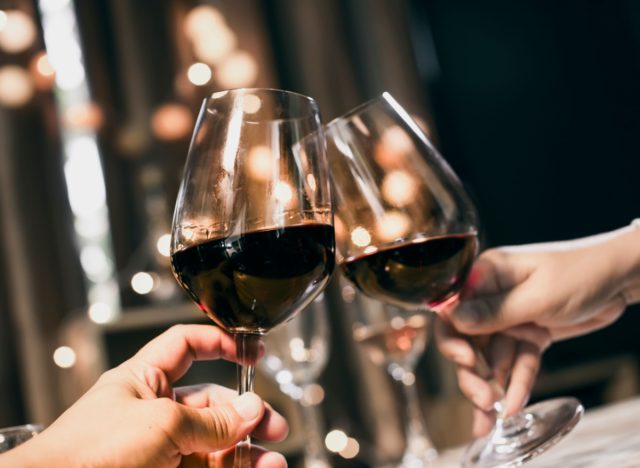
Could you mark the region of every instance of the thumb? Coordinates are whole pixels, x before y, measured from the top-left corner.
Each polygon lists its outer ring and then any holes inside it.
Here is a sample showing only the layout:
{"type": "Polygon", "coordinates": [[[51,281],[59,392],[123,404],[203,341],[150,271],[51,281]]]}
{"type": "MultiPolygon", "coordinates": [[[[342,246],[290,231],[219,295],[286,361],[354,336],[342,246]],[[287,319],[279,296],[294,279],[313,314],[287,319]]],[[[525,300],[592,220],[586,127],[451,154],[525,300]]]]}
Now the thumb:
{"type": "Polygon", "coordinates": [[[527,293],[525,288],[516,288],[504,294],[498,294],[481,297],[461,302],[450,314],[450,319],[458,331],[467,334],[488,334],[500,331],[518,325],[543,319],[542,312],[536,304],[527,293]]]}
{"type": "Polygon", "coordinates": [[[180,428],[175,435],[176,442],[181,452],[185,454],[196,452],[208,452],[230,447],[248,435],[260,423],[265,411],[265,404],[255,393],[247,392],[223,404],[202,408],[193,408],[182,406],[183,413],[180,428]]]}

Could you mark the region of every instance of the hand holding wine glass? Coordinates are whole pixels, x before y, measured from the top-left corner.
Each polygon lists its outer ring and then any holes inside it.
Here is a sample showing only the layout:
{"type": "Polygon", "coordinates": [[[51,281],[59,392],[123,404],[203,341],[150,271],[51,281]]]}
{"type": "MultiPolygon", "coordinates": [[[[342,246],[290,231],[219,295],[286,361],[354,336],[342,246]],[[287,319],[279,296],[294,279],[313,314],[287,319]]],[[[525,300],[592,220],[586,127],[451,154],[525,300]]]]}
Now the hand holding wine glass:
{"type": "MultiPolygon", "coordinates": [[[[640,299],[634,297],[634,291],[640,291],[639,256],[632,254],[637,248],[640,231],[632,225],[610,232],[573,240],[496,248],[484,252],[476,262],[462,294],[462,302],[443,312],[457,330],[473,335],[494,333],[494,340],[501,340],[503,350],[510,336],[512,341],[509,351],[502,352],[500,375],[504,381],[510,377],[506,396],[507,414],[514,414],[524,406],[534,384],[541,354],[552,342],[588,333],[611,324],[622,314],[626,306],[640,299]]],[[[488,383],[471,371],[476,361],[468,341],[448,323],[441,321],[437,327],[438,345],[443,354],[461,366],[458,376],[462,391],[472,399],[478,408],[474,423],[474,433],[479,436],[487,433],[494,418],[487,410],[486,396],[488,383]]]]}
{"type": "MultiPolygon", "coordinates": [[[[324,143],[318,108],[313,99],[295,93],[269,89],[238,89],[214,93],[204,101],[195,128],[175,209],[172,232],[172,267],[178,281],[204,313],[222,328],[236,337],[239,363],[256,362],[260,336],[291,318],[311,302],[326,286],[334,265],[334,235],[324,143]]],[[[252,364],[241,364],[238,369],[239,393],[253,390],[254,368],[252,364]]],[[[249,466],[248,440],[237,445],[235,467],[249,466]]]]}
{"type": "MultiPolygon", "coordinates": [[[[476,211],[457,177],[410,116],[387,92],[378,98],[331,122],[326,128],[329,155],[337,209],[335,225],[341,267],[346,276],[363,292],[373,298],[411,310],[442,310],[457,300],[478,249],[476,211]]],[[[477,373],[490,382],[495,398],[493,405],[498,416],[492,432],[487,438],[477,440],[468,448],[463,461],[464,466],[494,466],[511,463],[521,463],[546,450],[576,425],[582,413],[582,406],[573,398],[558,399],[538,404],[510,418],[505,418],[502,389],[484,355],[475,347],[477,373]]]]}

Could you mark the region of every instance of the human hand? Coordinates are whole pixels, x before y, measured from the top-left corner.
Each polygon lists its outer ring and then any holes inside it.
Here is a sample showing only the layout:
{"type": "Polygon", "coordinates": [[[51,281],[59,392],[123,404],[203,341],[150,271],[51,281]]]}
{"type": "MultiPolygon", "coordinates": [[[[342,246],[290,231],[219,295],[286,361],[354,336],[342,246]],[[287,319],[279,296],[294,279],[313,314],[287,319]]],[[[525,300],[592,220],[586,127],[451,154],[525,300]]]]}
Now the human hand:
{"type": "Polygon", "coordinates": [[[502,385],[507,385],[506,400],[507,414],[514,414],[525,404],[535,380],[542,352],[554,341],[585,334],[610,324],[620,316],[626,307],[624,290],[631,284],[636,284],[640,275],[640,231],[631,227],[605,234],[571,241],[510,247],[490,250],[480,256],[473,267],[458,304],[441,311],[441,316],[449,322],[439,324],[438,345],[444,355],[459,364],[458,378],[462,390],[478,407],[474,424],[474,434],[481,435],[488,431],[495,417],[491,405],[498,395],[486,376],[477,374],[478,361],[468,341],[463,335],[482,335],[496,376],[502,385]]]}
{"type": "Polygon", "coordinates": [[[474,265],[462,294],[459,306],[448,310],[446,315],[460,332],[471,335],[492,333],[525,323],[532,323],[548,329],[554,341],[581,335],[609,325],[621,315],[626,306],[624,291],[630,284],[640,282],[640,229],[624,228],[613,232],[571,241],[525,245],[488,250],[480,256],[474,265]]]}
{"type": "MultiPolygon", "coordinates": [[[[188,370],[194,360],[220,358],[234,362],[236,355],[234,339],[212,325],[179,325],[173,327],[147,344],[133,357],[119,366],[104,373],[93,387],[44,431],[32,440],[0,456],[0,466],[86,466],[157,467],[202,466],[217,467],[232,466],[234,444],[249,434],[259,439],[276,442],[287,436],[288,426],[284,418],[252,392],[238,397],[232,390],[212,385],[172,389],[172,384],[188,370]]],[[[286,461],[282,455],[252,445],[253,466],[257,468],[286,468],[286,461]]]]}
{"type": "Polygon", "coordinates": [[[545,329],[531,324],[516,326],[499,333],[470,337],[457,331],[450,322],[439,317],[435,320],[435,335],[437,347],[444,357],[454,362],[457,366],[456,372],[459,386],[462,392],[475,405],[472,432],[475,437],[480,437],[491,431],[497,417],[496,402],[503,403],[504,416],[514,415],[524,407],[528,400],[539,369],[542,353],[551,343],[550,333],[545,329]]]}

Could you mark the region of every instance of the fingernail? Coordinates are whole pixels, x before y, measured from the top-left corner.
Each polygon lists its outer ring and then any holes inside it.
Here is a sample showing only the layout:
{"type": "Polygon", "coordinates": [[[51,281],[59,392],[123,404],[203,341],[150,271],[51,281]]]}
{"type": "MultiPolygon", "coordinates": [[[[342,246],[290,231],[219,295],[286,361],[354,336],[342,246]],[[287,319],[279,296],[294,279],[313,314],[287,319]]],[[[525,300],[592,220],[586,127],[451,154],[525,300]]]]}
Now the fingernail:
{"type": "Polygon", "coordinates": [[[479,315],[475,309],[471,307],[467,306],[463,304],[456,309],[453,314],[454,320],[467,324],[473,324],[479,322],[479,315]]]}
{"type": "Polygon", "coordinates": [[[250,421],[258,417],[262,411],[263,405],[262,401],[255,393],[247,392],[232,400],[232,405],[241,418],[246,421],[250,421]]]}

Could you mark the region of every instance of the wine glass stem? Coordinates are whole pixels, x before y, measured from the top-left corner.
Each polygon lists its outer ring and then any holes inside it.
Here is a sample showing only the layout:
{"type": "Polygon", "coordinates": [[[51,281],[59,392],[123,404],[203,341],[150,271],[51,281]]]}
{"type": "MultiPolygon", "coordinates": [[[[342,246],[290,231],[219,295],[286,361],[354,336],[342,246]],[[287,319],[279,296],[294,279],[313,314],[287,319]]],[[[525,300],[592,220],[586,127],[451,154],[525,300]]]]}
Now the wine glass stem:
{"type": "MultiPolygon", "coordinates": [[[[242,333],[237,333],[235,336],[236,345],[237,367],[237,381],[238,393],[241,394],[254,391],[255,370],[255,366],[247,363],[255,363],[258,356],[258,348],[259,336],[242,333]]],[[[248,434],[245,439],[237,443],[235,449],[234,464],[234,468],[251,468],[250,452],[251,448],[251,440],[248,434]]]]}
{"type": "Polygon", "coordinates": [[[476,373],[488,382],[495,398],[493,408],[496,414],[496,421],[494,425],[493,432],[494,436],[500,436],[506,416],[506,404],[504,388],[496,378],[494,372],[486,358],[481,345],[478,340],[472,339],[472,346],[476,356],[476,373]]]}
{"type": "Polygon", "coordinates": [[[331,466],[326,455],[324,448],[323,439],[322,435],[324,431],[324,426],[318,405],[314,404],[301,405],[303,421],[306,437],[306,442],[304,446],[305,467],[316,467],[323,466],[327,468],[331,466]]]}
{"type": "MultiPolygon", "coordinates": [[[[412,458],[416,458],[422,460],[429,460],[435,458],[437,453],[426,430],[426,425],[420,405],[415,379],[410,378],[400,382],[404,393],[406,403],[407,419],[406,431],[407,443],[405,454],[412,458]]],[[[406,375],[413,377],[413,371],[405,369],[406,375]]]]}

